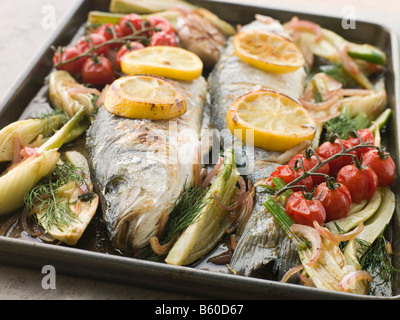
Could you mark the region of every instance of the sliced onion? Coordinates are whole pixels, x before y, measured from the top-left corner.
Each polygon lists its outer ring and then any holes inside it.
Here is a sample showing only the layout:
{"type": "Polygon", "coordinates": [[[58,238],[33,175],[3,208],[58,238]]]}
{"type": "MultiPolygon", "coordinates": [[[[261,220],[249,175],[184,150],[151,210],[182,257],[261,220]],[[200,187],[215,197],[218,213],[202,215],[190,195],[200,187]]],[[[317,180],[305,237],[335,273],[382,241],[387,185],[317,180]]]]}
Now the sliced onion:
{"type": "Polygon", "coordinates": [[[341,89],[340,94],[343,96],[366,96],[370,94],[371,92],[371,90],[365,89],[341,89]]]}
{"type": "Polygon", "coordinates": [[[210,262],[217,265],[224,265],[229,264],[233,255],[232,251],[226,251],[228,252],[224,252],[207,260],[207,262],[210,262]]]}
{"type": "Polygon", "coordinates": [[[357,75],[361,72],[358,66],[354,61],[348,54],[349,45],[347,44],[343,45],[340,50],[340,55],[342,60],[343,66],[351,75],[357,75]]]}
{"type": "Polygon", "coordinates": [[[204,188],[204,189],[209,185],[211,181],[216,175],[218,171],[221,167],[223,163],[224,159],[223,157],[220,157],[217,163],[210,172],[204,180],[202,184],[202,188],[204,188]]]}
{"type": "Polygon", "coordinates": [[[344,234],[337,234],[333,233],[328,229],[318,224],[318,222],[314,221],[314,226],[320,235],[326,239],[331,241],[337,243],[350,240],[357,236],[357,235],[363,231],[364,227],[363,223],[360,223],[356,228],[349,232],[344,234]]]}
{"type": "Polygon", "coordinates": [[[156,254],[161,256],[166,254],[168,250],[168,248],[167,247],[160,244],[157,236],[154,236],[149,239],[150,245],[152,249],[156,254]]]}
{"type": "Polygon", "coordinates": [[[299,265],[294,267],[288,270],[284,275],[280,281],[286,283],[292,275],[293,275],[303,270],[304,268],[305,267],[301,264],[299,265]]]}
{"type": "Polygon", "coordinates": [[[338,102],[331,107],[331,114],[328,115],[323,117],[314,118],[315,121],[320,122],[325,122],[340,115],[340,111],[339,109],[342,104],[342,101],[339,100],[338,102]]]}
{"type": "Polygon", "coordinates": [[[230,242],[232,251],[234,251],[236,249],[237,241],[235,233],[234,235],[233,233],[230,237],[230,242]]]}
{"type": "Polygon", "coordinates": [[[367,271],[363,271],[359,270],[360,271],[355,271],[348,274],[344,276],[342,280],[340,281],[338,285],[341,290],[346,291],[351,288],[351,286],[355,284],[357,282],[363,280],[368,280],[369,282],[373,281],[371,276],[367,271]]]}
{"type": "Polygon", "coordinates": [[[199,186],[200,184],[200,165],[199,156],[198,147],[196,147],[195,150],[194,160],[193,167],[194,183],[195,187],[199,186]]]}
{"type": "Polygon", "coordinates": [[[319,256],[320,256],[322,243],[320,234],[317,231],[317,230],[309,226],[298,224],[293,224],[291,228],[292,232],[301,236],[311,242],[312,248],[311,258],[310,259],[307,263],[308,266],[312,266],[318,260],[319,256]]]}
{"type": "Polygon", "coordinates": [[[243,204],[245,198],[247,193],[246,192],[246,184],[242,176],[239,176],[239,180],[238,181],[240,186],[239,195],[239,196],[236,202],[231,206],[225,206],[223,205],[217,192],[214,195],[215,198],[218,204],[223,210],[230,211],[236,209],[239,205],[243,204]]]}
{"type": "Polygon", "coordinates": [[[75,86],[71,88],[66,89],[67,92],[72,95],[81,94],[91,94],[100,95],[100,93],[97,89],[93,88],[86,87],[82,85],[78,85],[80,86],[75,86]]]}
{"type": "Polygon", "coordinates": [[[302,281],[305,286],[310,287],[315,287],[315,285],[313,281],[308,277],[303,274],[300,274],[299,277],[301,281],[302,281]]]}
{"type": "Polygon", "coordinates": [[[306,20],[299,20],[298,17],[293,17],[286,27],[290,29],[292,29],[302,31],[308,31],[314,33],[316,37],[314,41],[318,42],[322,39],[322,35],[323,36],[321,27],[317,24],[313,22],[306,20]]]}
{"type": "Polygon", "coordinates": [[[246,199],[245,207],[240,216],[238,220],[239,224],[238,226],[239,234],[240,234],[243,232],[244,228],[252,213],[254,204],[253,196],[251,195],[249,195],[247,201],[246,199]]]}
{"type": "Polygon", "coordinates": [[[162,234],[165,228],[169,215],[164,210],[160,216],[160,218],[158,224],[157,236],[160,237],[162,234]]]}
{"type": "Polygon", "coordinates": [[[305,108],[315,111],[319,111],[326,110],[330,108],[339,101],[339,99],[338,95],[331,97],[330,99],[320,103],[315,103],[307,101],[301,98],[299,99],[301,103],[305,108]]]}

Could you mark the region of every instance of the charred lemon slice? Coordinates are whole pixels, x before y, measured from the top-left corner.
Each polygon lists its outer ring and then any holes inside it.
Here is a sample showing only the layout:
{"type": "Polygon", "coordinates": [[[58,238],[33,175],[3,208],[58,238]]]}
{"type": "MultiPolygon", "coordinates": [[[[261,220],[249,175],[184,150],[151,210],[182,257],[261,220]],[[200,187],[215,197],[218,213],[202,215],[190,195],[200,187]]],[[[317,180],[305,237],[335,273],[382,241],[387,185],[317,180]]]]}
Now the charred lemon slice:
{"type": "Polygon", "coordinates": [[[237,56],[243,61],[255,67],[268,72],[281,73],[293,72],[303,66],[305,62],[303,55],[296,45],[284,37],[272,33],[249,30],[248,31],[238,32],[233,38],[234,49],[237,56]]]}
{"type": "Polygon", "coordinates": [[[120,78],[113,82],[107,90],[104,99],[103,103],[106,110],[113,114],[128,118],[159,120],[165,120],[177,117],[185,113],[187,108],[186,101],[184,97],[177,87],[171,82],[159,77],[150,75],[133,75],[120,78]]]}
{"type": "Polygon", "coordinates": [[[252,143],[249,135],[254,135],[254,146],[273,151],[285,151],[306,140],[312,140],[314,136],[316,127],[316,123],[306,109],[287,96],[273,91],[265,90],[261,90],[248,93],[240,97],[232,104],[228,110],[226,118],[229,130],[237,137],[248,143],[252,143]]]}
{"type": "Polygon", "coordinates": [[[148,74],[155,75],[178,80],[190,81],[195,79],[202,74],[203,64],[200,58],[195,54],[185,49],[171,46],[150,46],[142,49],[133,51],[123,56],[121,60],[121,68],[123,72],[130,75],[135,74],[148,74]]]}

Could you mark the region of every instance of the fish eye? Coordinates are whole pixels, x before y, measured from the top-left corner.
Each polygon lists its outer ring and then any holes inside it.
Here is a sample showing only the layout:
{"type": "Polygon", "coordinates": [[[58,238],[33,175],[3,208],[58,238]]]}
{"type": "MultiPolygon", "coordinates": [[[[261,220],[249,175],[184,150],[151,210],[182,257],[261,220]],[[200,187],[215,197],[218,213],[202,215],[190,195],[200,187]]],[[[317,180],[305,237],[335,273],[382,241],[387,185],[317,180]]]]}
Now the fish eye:
{"type": "Polygon", "coordinates": [[[105,189],[105,196],[110,197],[116,197],[120,195],[126,190],[127,190],[128,184],[127,180],[120,176],[112,176],[108,181],[106,184],[105,189]]]}

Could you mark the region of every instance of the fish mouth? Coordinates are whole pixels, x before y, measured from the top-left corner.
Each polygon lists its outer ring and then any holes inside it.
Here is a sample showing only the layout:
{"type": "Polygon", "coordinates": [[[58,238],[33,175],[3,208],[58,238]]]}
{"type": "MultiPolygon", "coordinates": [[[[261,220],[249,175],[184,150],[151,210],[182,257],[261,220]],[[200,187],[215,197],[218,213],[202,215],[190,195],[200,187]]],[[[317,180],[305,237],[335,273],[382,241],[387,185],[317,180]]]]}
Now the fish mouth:
{"type": "Polygon", "coordinates": [[[118,223],[113,232],[112,240],[115,246],[120,250],[124,252],[128,252],[135,251],[135,248],[132,247],[130,239],[132,233],[131,231],[136,224],[138,218],[138,214],[129,214],[122,218],[118,223]]]}
{"type": "Polygon", "coordinates": [[[135,253],[148,246],[150,238],[158,234],[160,230],[160,220],[162,216],[167,211],[163,211],[156,209],[146,211],[148,212],[143,212],[143,210],[134,210],[124,213],[118,221],[112,231],[112,241],[117,248],[123,252],[135,253]]]}
{"type": "MultiPolygon", "coordinates": [[[[170,165],[165,166],[165,164],[159,161],[150,161],[149,158],[147,163],[133,172],[121,169],[117,165],[114,169],[119,173],[113,174],[107,182],[104,190],[105,208],[103,212],[103,218],[107,225],[109,234],[115,246],[122,252],[131,253],[135,253],[146,247],[149,243],[149,239],[158,233],[161,215],[172,211],[176,196],[175,194],[180,190],[183,177],[179,171],[175,171],[167,170],[170,165]]],[[[144,164],[145,160],[140,163],[144,164]]]]}

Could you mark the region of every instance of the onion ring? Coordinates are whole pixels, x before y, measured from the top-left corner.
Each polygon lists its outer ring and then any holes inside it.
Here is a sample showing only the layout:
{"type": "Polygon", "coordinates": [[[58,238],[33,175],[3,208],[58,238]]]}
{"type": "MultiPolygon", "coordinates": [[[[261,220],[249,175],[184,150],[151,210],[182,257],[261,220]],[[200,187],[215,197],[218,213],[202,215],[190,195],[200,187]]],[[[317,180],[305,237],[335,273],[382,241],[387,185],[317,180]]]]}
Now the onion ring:
{"type": "Polygon", "coordinates": [[[299,265],[294,267],[288,270],[284,275],[281,280],[281,282],[286,283],[292,275],[293,275],[303,270],[304,268],[305,267],[301,264],[299,265]]]}
{"type": "Polygon", "coordinates": [[[370,283],[372,280],[372,278],[369,272],[360,270],[358,271],[350,272],[349,274],[345,275],[339,283],[338,285],[339,287],[342,291],[346,291],[350,289],[352,285],[353,285],[358,281],[364,280],[368,280],[370,283]]]}
{"type": "Polygon", "coordinates": [[[351,231],[344,234],[335,234],[325,227],[323,227],[316,221],[314,221],[313,224],[315,228],[321,236],[330,241],[337,243],[344,241],[352,240],[353,238],[363,231],[364,227],[363,223],[360,223],[356,228],[351,231]]]}
{"type": "Polygon", "coordinates": [[[217,192],[214,195],[215,198],[218,204],[223,210],[230,211],[236,209],[239,205],[243,204],[245,198],[247,193],[246,192],[246,184],[242,176],[239,176],[239,180],[238,181],[240,186],[239,195],[239,196],[236,202],[231,206],[224,206],[221,201],[217,192]]]}
{"type": "Polygon", "coordinates": [[[223,157],[220,157],[217,163],[206,177],[202,183],[202,188],[204,189],[209,185],[211,181],[216,175],[218,171],[221,167],[223,163],[224,159],[223,157]]]}
{"type": "Polygon", "coordinates": [[[320,256],[322,243],[321,237],[317,230],[309,226],[298,224],[293,224],[291,228],[292,232],[301,236],[302,236],[311,242],[312,246],[312,251],[310,260],[307,263],[308,266],[311,266],[315,264],[319,257],[320,256]]]}

